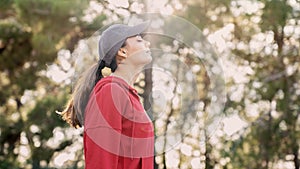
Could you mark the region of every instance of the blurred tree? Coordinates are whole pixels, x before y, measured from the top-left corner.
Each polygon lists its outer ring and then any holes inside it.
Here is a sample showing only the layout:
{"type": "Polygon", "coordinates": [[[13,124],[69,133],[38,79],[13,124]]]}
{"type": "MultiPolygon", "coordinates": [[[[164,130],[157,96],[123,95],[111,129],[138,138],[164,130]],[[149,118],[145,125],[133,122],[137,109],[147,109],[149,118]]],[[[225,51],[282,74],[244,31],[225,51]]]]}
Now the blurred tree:
{"type": "MultiPolygon", "coordinates": [[[[220,157],[214,152],[218,152],[214,143],[211,142],[212,132],[208,129],[215,123],[217,119],[224,115],[217,113],[219,114],[212,115],[212,112],[210,112],[209,107],[212,106],[209,94],[209,89],[212,85],[211,80],[207,73],[205,66],[208,66],[199,59],[194,61],[194,65],[201,65],[200,71],[196,74],[197,78],[197,86],[200,98],[199,97],[199,102],[204,104],[203,110],[197,110],[199,111],[203,111],[203,115],[198,119],[198,123],[203,124],[199,129],[199,136],[189,136],[192,138],[197,138],[200,142],[202,148],[200,157],[202,158],[201,164],[207,169],[212,169],[220,165],[220,157]]],[[[230,10],[231,0],[227,0],[223,1],[217,0],[210,1],[206,0],[196,1],[198,0],[190,0],[188,1],[180,1],[181,3],[186,5],[184,11],[177,11],[176,15],[177,14],[181,16],[199,28],[207,39],[209,35],[222,28],[231,21],[231,14],[230,10]]],[[[187,32],[184,37],[190,37],[187,39],[193,39],[194,34],[187,32]]],[[[196,148],[201,149],[196,145],[192,145],[196,148]]],[[[213,51],[203,51],[206,52],[215,52],[213,51]]],[[[192,56],[197,58],[200,56],[192,56]]]]}
{"type": "MultiPolygon", "coordinates": [[[[249,123],[248,127],[233,135],[220,138],[222,144],[221,149],[217,143],[211,141],[211,133],[204,127],[213,122],[205,119],[209,115],[206,109],[210,103],[206,90],[210,86],[210,81],[200,60],[182,51],[190,51],[184,46],[176,46],[173,40],[168,40],[153,44],[154,48],[171,49],[182,62],[191,67],[200,66],[200,70],[196,72],[197,82],[197,87],[200,97],[198,101],[205,106],[200,110],[179,110],[173,102],[176,96],[168,103],[166,117],[162,117],[164,126],[156,130],[172,128],[175,120],[178,124],[192,125],[190,121],[195,120],[187,114],[199,111],[203,112],[203,118],[199,119],[198,129],[192,134],[182,133],[191,126],[179,125],[169,133],[165,134],[164,143],[168,144],[166,136],[180,136],[182,145],[192,148],[192,155],[188,155],[181,149],[175,149],[180,161],[174,165],[180,168],[192,168],[192,160],[200,161],[201,165],[207,168],[273,168],[280,163],[293,164],[294,168],[299,169],[299,142],[300,138],[299,117],[300,94],[299,71],[300,40],[299,29],[299,2],[292,0],[260,0],[254,1],[224,0],[194,0],[184,1],[170,0],[164,5],[176,9],[175,14],[180,15],[200,28],[207,37],[224,28],[228,24],[234,24],[233,36],[227,44],[234,55],[228,59],[239,67],[253,70],[254,74],[246,74],[249,81],[237,83],[235,79],[229,79],[227,84],[229,89],[227,106],[225,112],[230,115],[238,112],[239,116],[249,123]],[[241,85],[243,89],[241,99],[234,99],[232,96],[241,85]],[[180,111],[189,112],[179,117],[180,111]],[[182,4],[182,8],[175,7],[178,2],[182,4]],[[250,109],[251,106],[258,106],[257,110],[250,109]],[[171,132],[182,131],[176,134],[171,132]]],[[[84,1],[78,0],[72,1],[30,0],[0,0],[0,141],[0,168],[49,168],[53,166],[54,157],[61,152],[71,147],[76,142],[65,133],[58,145],[51,145],[51,141],[59,127],[67,127],[53,111],[61,110],[72,87],[50,80],[45,73],[46,66],[51,64],[64,66],[57,58],[57,52],[65,48],[72,52],[75,48],[78,41],[93,33],[104,24],[110,23],[120,18],[139,12],[139,5],[137,1],[123,1],[119,5],[109,1],[84,1]],[[95,7],[104,7],[91,20],[86,19],[88,5],[95,7]],[[27,154],[23,148],[27,145],[30,151],[24,159],[20,153],[27,154]]],[[[154,108],[148,96],[151,92],[153,71],[148,69],[144,77],[146,83],[138,82],[136,85],[141,87],[146,109],[150,111],[154,108]]],[[[64,167],[77,168],[82,161],[82,150],[76,154],[76,161],[65,162],[64,167]]],[[[182,67],[172,62],[170,69],[179,79],[186,76],[180,73],[182,67]]],[[[167,151],[160,162],[160,168],[168,168],[167,151]]],[[[184,96],[173,86],[173,93],[185,101],[189,98],[184,96]]],[[[177,31],[190,40],[195,35],[187,31],[177,31]]],[[[181,25],[173,25],[175,30],[187,30],[181,25]]],[[[170,62],[166,59],[164,63],[170,62]]]]}
{"type": "MultiPolygon", "coordinates": [[[[29,151],[31,155],[28,162],[34,168],[42,168],[41,161],[47,161],[44,167],[48,166],[50,160],[55,150],[49,147],[45,144],[48,139],[53,136],[52,130],[56,127],[65,125],[53,111],[62,108],[63,103],[67,99],[63,93],[56,90],[53,83],[42,76],[41,71],[45,69],[47,64],[54,62],[56,58],[57,50],[64,48],[74,48],[75,42],[89,32],[88,31],[89,25],[84,23],[80,20],[83,15],[83,11],[87,7],[87,3],[79,0],[72,1],[72,5],[69,1],[33,0],[18,0],[12,1],[1,1],[0,22],[0,67],[1,71],[0,76],[0,131],[1,135],[0,144],[0,168],[21,168],[26,167],[18,161],[21,144],[20,139],[27,139],[30,147],[29,151]],[[37,95],[24,96],[24,92],[31,93],[28,91],[37,91],[37,95]],[[28,99],[33,99],[33,102],[28,103],[28,99]],[[86,29],[84,33],[81,32],[84,27],[86,29]]],[[[62,149],[71,143],[63,142],[58,149],[62,149]]]]}
{"type": "MultiPolygon", "coordinates": [[[[46,168],[54,166],[53,161],[58,151],[62,151],[73,145],[72,140],[65,135],[65,139],[58,141],[60,144],[55,146],[49,145],[59,127],[66,127],[66,124],[55,114],[55,110],[61,110],[72,87],[49,79],[45,69],[54,67],[60,69],[66,65],[57,59],[57,52],[65,48],[72,52],[78,41],[83,38],[89,36],[103,26],[103,21],[106,20],[106,25],[119,18],[126,17],[130,12],[135,13],[136,8],[131,7],[131,4],[138,5],[136,1],[124,6],[107,1],[84,1],[78,0],[72,1],[32,0],[4,0],[0,2],[0,67],[1,71],[0,76],[0,132],[1,136],[0,143],[0,168],[46,168]],[[22,149],[25,145],[29,145],[29,150],[22,149]],[[27,154],[26,158],[20,156],[23,153],[27,154]]],[[[70,162],[65,162],[68,167],[80,167],[77,162],[82,162],[82,149],[77,156],[78,161],[70,162]]]]}
{"type": "MultiPolygon", "coordinates": [[[[299,80],[299,59],[299,33],[295,30],[299,29],[297,18],[299,18],[299,11],[296,6],[300,3],[293,1],[283,1],[279,0],[263,1],[195,1],[191,0],[186,2],[187,6],[185,12],[177,12],[200,28],[205,31],[208,36],[230,23],[234,23],[234,38],[227,44],[235,44],[231,48],[236,57],[230,59],[237,65],[245,68],[250,67],[255,73],[249,76],[250,82],[243,85],[244,86],[242,99],[238,101],[229,97],[226,112],[229,114],[239,112],[238,115],[250,123],[249,128],[245,129],[245,133],[240,133],[222,141],[231,145],[231,149],[223,149],[225,159],[230,156],[230,163],[223,168],[271,168],[281,162],[290,162],[285,160],[292,155],[295,168],[299,168],[299,126],[299,93],[299,80]],[[249,105],[267,103],[269,108],[259,110],[259,116],[253,118],[250,114],[256,112],[249,112],[249,105]],[[236,141],[232,141],[235,137],[241,137],[236,141]],[[269,44],[271,33],[273,41],[269,44]],[[260,40],[262,36],[264,40],[260,40]],[[257,41],[261,41],[258,45],[257,41]]],[[[205,145],[206,149],[205,154],[205,168],[214,168],[222,159],[218,158],[214,150],[216,150],[215,146],[209,142],[209,138],[204,136],[207,140],[205,145]]],[[[228,82],[228,88],[235,88],[242,85],[237,83],[233,80],[228,82]]]]}
{"type": "MultiPolygon", "coordinates": [[[[236,45],[233,51],[235,55],[235,62],[243,66],[249,66],[255,73],[249,77],[250,81],[246,84],[242,98],[240,102],[233,101],[228,104],[239,110],[239,115],[251,123],[238,140],[230,141],[231,148],[230,151],[225,153],[230,157],[230,164],[231,168],[272,168],[282,161],[288,165],[294,164],[294,169],[299,169],[299,138],[300,134],[299,125],[299,88],[299,53],[299,33],[289,30],[291,27],[298,28],[299,12],[293,6],[294,1],[286,1],[278,0],[264,1],[260,1],[252,2],[257,8],[256,12],[248,12],[246,11],[234,19],[235,27],[235,40],[232,42],[236,45]],[[256,110],[248,110],[250,105],[262,105],[256,110]],[[257,110],[258,114],[254,115],[257,110]],[[291,155],[294,158],[290,159],[291,155]]],[[[235,7],[240,8],[238,2],[235,2],[235,7]]]]}

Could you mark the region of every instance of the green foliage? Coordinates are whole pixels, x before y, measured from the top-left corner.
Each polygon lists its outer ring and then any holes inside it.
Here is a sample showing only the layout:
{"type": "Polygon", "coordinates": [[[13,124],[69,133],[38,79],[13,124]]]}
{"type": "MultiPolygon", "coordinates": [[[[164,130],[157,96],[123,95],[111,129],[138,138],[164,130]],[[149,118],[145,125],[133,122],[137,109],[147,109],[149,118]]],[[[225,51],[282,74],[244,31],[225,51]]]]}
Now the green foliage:
{"type": "Polygon", "coordinates": [[[0,18],[3,18],[4,17],[3,14],[8,11],[11,10],[13,4],[13,0],[1,0],[0,3],[0,12],[1,10],[0,14],[0,18]]]}
{"type": "Polygon", "coordinates": [[[287,4],[287,1],[283,0],[270,0],[272,1],[267,0],[263,3],[265,3],[265,6],[263,10],[262,20],[261,25],[262,31],[266,31],[271,30],[278,29],[279,26],[282,29],[286,24],[287,19],[292,16],[291,15],[292,11],[292,7],[287,4]]]}
{"type": "Polygon", "coordinates": [[[1,42],[0,49],[0,70],[5,72],[5,74],[2,74],[2,78],[7,80],[9,83],[1,85],[0,88],[2,89],[0,92],[0,105],[3,105],[9,97],[7,97],[13,93],[17,96],[21,96],[24,90],[33,88],[34,84],[27,79],[31,80],[37,79],[35,78],[32,68],[22,69],[25,63],[31,60],[31,55],[30,55],[32,48],[30,41],[32,34],[24,29],[20,24],[14,21],[5,20],[0,22],[0,38],[1,42]],[[31,76],[25,76],[29,74],[31,76]],[[25,81],[23,79],[27,78],[25,81]]]}
{"type": "Polygon", "coordinates": [[[217,17],[220,16],[226,16],[230,10],[229,9],[231,0],[222,0],[224,1],[216,0],[208,1],[204,0],[200,1],[192,0],[194,1],[182,1],[183,4],[187,4],[187,9],[185,13],[181,15],[194,24],[199,28],[202,30],[205,28],[209,28],[210,30],[214,30],[224,26],[224,21],[222,20],[226,17],[217,17]],[[216,19],[212,19],[213,14],[216,19]]]}
{"type": "Polygon", "coordinates": [[[29,119],[25,125],[25,131],[27,136],[30,141],[30,145],[32,153],[31,159],[30,160],[34,168],[40,168],[39,162],[45,160],[48,164],[52,156],[53,156],[54,152],[63,149],[68,146],[72,143],[70,140],[66,140],[60,144],[60,146],[56,149],[51,148],[46,146],[45,143],[53,136],[53,132],[54,128],[60,126],[62,127],[66,125],[59,115],[54,112],[62,109],[62,103],[67,101],[66,95],[58,95],[54,93],[54,94],[49,95],[42,99],[36,102],[36,106],[29,112],[27,118],[29,119]],[[31,139],[34,137],[38,137],[40,142],[41,142],[41,146],[37,147],[34,144],[34,140],[31,139]],[[39,131],[34,133],[29,129],[33,124],[39,127],[39,131]]]}
{"type": "MultiPolygon", "coordinates": [[[[241,135],[239,139],[228,143],[231,150],[224,155],[230,157],[231,161],[230,166],[233,168],[270,168],[280,160],[285,161],[286,155],[293,155],[295,168],[298,168],[299,160],[297,151],[299,151],[299,141],[292,141],[297,139],[300,132],[295,126],[300,125],[297,121],[299,114],[293,107],[298,104],[299,98],[295,92],[296,88],[290,84],[300,84],[295,78],[300,76],[298,71],[289,76],[285,73],[287,68],[295,63],[299,62],[299,58],[295,59],[296,55],[292,51],[290,47],[294,44],[285,35],[284,29],[294,14],[293,8],[286,1],[276,0],[261,1],[265,7],[261,9],[262,14],[257,13],[245,16],[240,16],[240,19],[248,20],[251,27],[259,26],[262,29],[250,29],[255,31],[251,33],[243,32],[241,23],[236,23],[236,30],[235,35],[245,43],[250,44],[254,34],[269,32],[274,33],[272,45],[277,46],[272,49],[273,53],[269,54],[264,52],[265,47],[261,52],[251,52],[248,48],[239,50],[235,49],[234,52],[236,59],[241,63],[249,63],[256,66],[251,66],[255,73],[251,78],[251,82],[245,85],[248,91],[255,91],[255,99],[249,97],[250,92],[245,93],[244,98],[253,103],[263,102],[271,104],[269,109],[259,111],[260,116],[250,123],[248,128],[241,135]],[[261,16],[261,22],[257,25],[249,19],[254,16],[261,16]],[[260,87],[254,87],[256,82],[260,82],[260,87]],[[272,104],[276,104],[276,108],[272,108],[272,104]],[[284,47],[286,52],[282,52],[284,47]],[[289,62],[284,62],[284,60],[289,60],[289,62]],[[296,151],[291,148],[296,147],[296,151]]],[[[235,104],[243,104],[239,102],[235,104]]]]}
{"type": "Polygon", "coordinates": [[[76,17],[82,15],[83,9],[87,6],[87,1],[75,0],[71,1],[63,1],[43,0],[17,0],[15,1],[17,8],[18,18],[26,24],[32,27],[41,27],[40,23],[44,24],[41,26],[50,26],[48,27],[44,27],[44,29],[58,29],[56,28],[64,29],[70,18],[71,17],[76,17]],[[51,22],[55,17],[55,22],[51,22]]]}
{"type": "Polygon", "coordinates": [[[107,19],[107,16],[105,15],[98,15],[100,16],[96,17],[92,23],[88,25],[87,26],[86,28],[90,30],[97,30],[103,26],[102,22],[107,19]]]}
{"type": "MultiPolygon", "coordinates": [[[[207,29],[209,34],[230,23],[234,25],[233,37],[230,41],[232,49],[230,59],[239,66],[250,65],[254,73],[249,76],[250,82],[244,84],[243,98],[238,102],[228,99],[225,113],[230,114],[237,111],[240,117],[248,122],[249,126],[236,137],[223,137],[221,156],[216,155],[216,146],[207,139],[204,152],[205,161],[201,161],[208,168],[219,166],[222,158],[230,158],[223,168],[251,168],[255,169],[268,168],[280,160],[286,161],[287,155],[297,158],[300,143],[299,114],[300,99],[299,94],[299,67],[291,74],[287,74],[287,69],[300,62],[299,58],[298,39],[290,35],[288,38],[283,30],[289,24],[291,19],[299,20],[299,12],[286,0],[269,0],[251,1],[251,3],[262,3],[262,7],[255,13],[248,14],[243,12],[238,16],[234,16],[231,12],[232,3],[237,2],[230,0],[191,0],[181,2],[186,10],[178,13],[201,29],[207,29]],[[264,35],[271,32],[274,36],[271,44],[271,53],[264,52],[268,46],[263,46],[262,51],[254,52],[249,49],[253,35],[260,34],[264,35]],[[246,110],[247,102],[253,104],[263,102],[270,103],[271,110],[260,110],[257,118],[249,117],[246,110]],[[241,42],[246,48],[236,48],[241,42]],[[258,17],[260,21],[254,22],[253,17],[258,17]],[[261,87],[255,87],[254,83],[259,83],[261,87]]],[[[86,23],[81,20],[84,10],[88,7],[89,1],[77,0],[0,0],[0,137],[0,168],[25,168],[17,159],[21,135],[25,133],[31,153],[26,162],[34,168],[47,168],[55,153],[62,151],[67,147],[73,144],[72,140],[65,139],[55,148],[48,147],[46,143],[53,136],[55,127],[68,127],[54,111],[62,110],[68,95],[67,91],[44,76],[43,72],[48,64],[56,63],[58,49],[66,48],[72,51],[79,40],[101,28],[103,21],[110,17],[103,13],[96,17],[92,23],[86,23]],[[25,103],[23,97],[25,91],[38,92],[30,96],[32,100],[25,103]],[[31,126],[37,126],[38,131],[31,130],[31,126]],[[41,161],[46,161],[46,166],[41,166],[41,161]],[[40,92],[43,88],[47,93],[40,92]]],[[[197,76],[202,99],[208,98],[205,89],[209,87],[210,83],[205,71],[201,69],[197,76]]],[[[183,30],[184,38],[193,39],[194,34],[185,30],[182,25],[175,25],[170,30],[183,30]]],[[[202,64],[185,55],[186,63],[191,65],[202,64]]],[[[159,49],[161,43],[173,43],[170,39],[151,45],[159,49]]],[[[180,155],[181,164],[190,160],[188,156],[180,155]]],[[[239,85],[229,80],[228,87],[239,85]]],[[[299,158],[299,153],[297,159],[293,159],[296,169],[296,163],[299,158]]],[[[105,5],[108,3],[99,2],[105,5]]]]}
{"type": "Polygon", "coordinates": [[[73,1],[31,0],[26,0],[4,1],[1,0],[0,4],[1,8],[0,15],[0,90],[0,132],[1,136],[0,141],[0,168],[20,168],[23,166],[15,159],[17,158],[20,144],[21,133],[25,133],[29,143],[31,155],[27,163],[32,164],[33,168],[40,168],[40,161],[45,160],[48,164],[54,152],[61,150],[71,144],[70,140],[63,141],[56,150],[45,145],[47,140],[53,136],[53,129],[58,126],[65,127],[66,125],[54,110],[61,110],[66,101],[65,91],[56,91],[54,83],[41,77],[40,71],[45,70],[47,64],[53,63],[57,56],[57,51],[65,46],[73,47],[77,41],[66,42],[65,39],[74,38],[71,36],[78,36],[74,33],[75,25],[79,28],[78,34],[80,34],[80,28],[86,25],[79,20],[88,3],[84,1],[77,0],[73,1]],[[22,97],[25,90],[35,92],[37,88],[42,88],[47,89],[48,95],[38,94],[38,97],[33,97],[34,104],[24,104],[22,97]],[[36,133],[32,133],[30,129],[32,125],[38,126],[40,132],[36,133]],[[34,144],[35,140],[32,138],[37,138],[40,142],[40,147],[34,144]],[[71,16],[78,19],[70,20],[71,16]]]}
{"type": "Polygon", "coordinates": [[[17,69],[21,67],[29,58],[30,53],[31,49],[30,42],[31,33],[26,31],[21,25],[14,21],[4,20],[5,21],[0,21],[0,37],[2,45],[1,44],[0,55],[1,55],[0,60],[0,70],[7,70],[11,72],[14,72],[16,68],[17,69]]]}
{"type": "Polygon", "coordinates": [[[66,124],[65,123],[58,114],[55,113],[56,110],[62,110],[63,108],[61,103],[65,103],[67,100],[66,95],[60,96],[59,96],[54,93],[54,94],[46,96],[41,100],[37,100],[36,105],[32,110],[28,112],[27,118],[31,120],[26,123],[27,128],[34,124],[35,125],[39,126],[39,127],[41,131],[42,132],[38,133],[41,137],[42,138],[46,140],[50,138],[52,135],[52,131],[55,127],[59,126],[63,126],[66,124]]]}

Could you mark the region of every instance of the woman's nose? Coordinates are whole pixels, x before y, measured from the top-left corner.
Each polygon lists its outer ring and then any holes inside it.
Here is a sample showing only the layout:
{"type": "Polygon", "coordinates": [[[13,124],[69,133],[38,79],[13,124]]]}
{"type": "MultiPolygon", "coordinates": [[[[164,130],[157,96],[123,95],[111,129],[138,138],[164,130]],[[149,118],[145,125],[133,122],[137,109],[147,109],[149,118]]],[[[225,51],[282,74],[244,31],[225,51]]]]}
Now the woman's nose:
{"type": "Polygon", "coordinates": [[[145,41],[146,47],[149,48],[151,44],[149,41],[145,41]]]}

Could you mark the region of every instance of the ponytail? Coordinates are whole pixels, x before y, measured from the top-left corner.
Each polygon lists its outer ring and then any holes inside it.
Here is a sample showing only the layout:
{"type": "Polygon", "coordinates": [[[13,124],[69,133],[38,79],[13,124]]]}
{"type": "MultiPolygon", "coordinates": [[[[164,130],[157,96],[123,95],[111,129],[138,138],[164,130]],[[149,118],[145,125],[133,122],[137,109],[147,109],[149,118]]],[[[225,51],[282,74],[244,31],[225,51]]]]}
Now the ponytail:
{"type": "Polygon", "coordinates": [[[82,127],[84,124],[84,115],[85,109],[89,99],[89,97],[94,87],[98,81],[102,78],[103,78],[102,72],[101,72],[105,65],[104,61],[99,62],[101,63],[97,63],[93,65],[92,66],[92,67],[83,73],[76,84],[74,91],[69,101],[66,106],[66,107],[63,111],[58,113],[62,116],[63,121],[64,120],[73,127],[76,128],[82,127]],[[95,83],[90,83],[93,82],[95,83]]]}
{"type": "Polygon", "coordinates": [[[118,64],[117,66],[117,62],[116,59],[113,59],[110,65],[111,71],[111,72],[115,72],[115,69],[116,71],[118,64]]]}
{"type": "Polygon", "coordinates": [[[102,70],[105,66],[105,63],[102,59],[99,64],[98,68],[96,72],[96,76],[95,80],[94,85],[96,85],[98,81],[102,78],[103,78],[102,71],[102,70]]]}

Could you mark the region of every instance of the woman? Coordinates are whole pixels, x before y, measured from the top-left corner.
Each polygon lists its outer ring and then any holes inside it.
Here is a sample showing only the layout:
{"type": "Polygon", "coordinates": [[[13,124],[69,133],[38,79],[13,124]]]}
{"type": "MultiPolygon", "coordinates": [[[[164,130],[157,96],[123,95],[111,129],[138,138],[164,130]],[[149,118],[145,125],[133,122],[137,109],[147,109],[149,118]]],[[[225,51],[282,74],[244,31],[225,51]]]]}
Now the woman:
{"type": "Polygon", "coordinates": [[[99,53],[100,61],[83,74],[76,86],[73,94],[66,108],[62,113],[63,119],[67,121],[70,125],[76,128],[84,126],[84,143],[85,169],[153,169],[154,135],[153,126],[141,103],[137,91],[132,87],[138,75],[146,64],[150,63],[152,59],[149,47],[150,43],[144,40],[140,35],[148,28],[149,23],[142,23],[135,26],[129,26],[121,24],[116,24],[109,27],[103,32],[99,41],[99,53]],[[113,73],[109,76],[103,77],[101,70],[105,67],[109,67],[113,73]]]}

